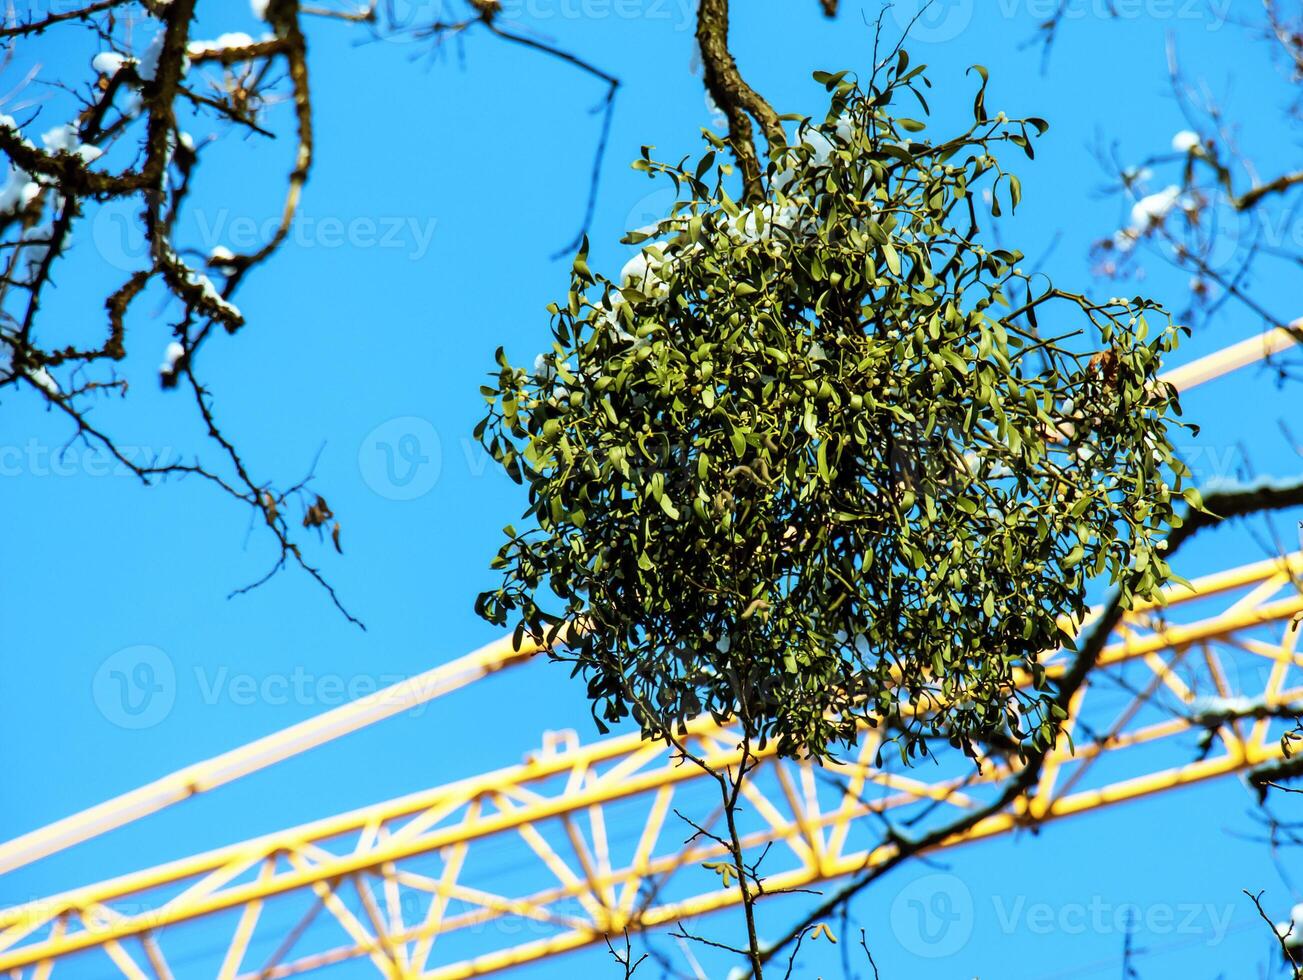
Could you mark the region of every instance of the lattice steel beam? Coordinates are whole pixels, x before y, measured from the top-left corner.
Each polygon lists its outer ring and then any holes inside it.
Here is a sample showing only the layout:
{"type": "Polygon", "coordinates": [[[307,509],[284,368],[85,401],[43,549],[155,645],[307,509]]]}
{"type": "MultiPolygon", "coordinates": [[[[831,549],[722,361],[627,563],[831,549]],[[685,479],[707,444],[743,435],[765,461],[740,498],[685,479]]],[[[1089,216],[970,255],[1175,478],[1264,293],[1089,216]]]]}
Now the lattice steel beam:
{"type": "MultiPolygon", "coordinates": [[[[723,854],[708,837],[683,844],[690,830],[674,813],[684,807],[708,830],[718,817],[713,781],[661,745],[623,736],[539,755],[526,763],[153,868],[0,912],[0,969],[17,978],[76,973],[93,958],[129,977],[169,977],[169,957],[205,960],[220,977],[287,977],[351,960],[370,962],[383,977],[460,978],[478,976],[588,945],[628,930],[652,928],[736,905],[741,896],[699,865],[723,854]]],[[[1170,593],[1165,607],[1145,606],[1127,615],[1071,709],[1067,731],[1032,792],[940,846],[954,846],[1253,767],[1280,757],[1280,717],[1303,704],[1303,656],[1295,651],[1303,560],[1297,555],[1213,575],[1170,593]]],[[[890,858],[895,844],[877,834],[883,822],[915,818],[914,831],[936,827],[997,797],[1013,763],[997,757],[907,769],[878,758],[879,738],[867,731],[855,753],[820,768],[764,752],[746,793],[745,842],[753,858],[770,846],[761,869],[769,889],[797,888],[861,870],[890,858]]],[[[738,762],[737,739],[729,728],[702,719],[689,726],[687,744],[717,768],[738,762]]],[[[1068,656],[1060,651],[1046,661],[1052,674],[1063,669],[1068,656]]]]}

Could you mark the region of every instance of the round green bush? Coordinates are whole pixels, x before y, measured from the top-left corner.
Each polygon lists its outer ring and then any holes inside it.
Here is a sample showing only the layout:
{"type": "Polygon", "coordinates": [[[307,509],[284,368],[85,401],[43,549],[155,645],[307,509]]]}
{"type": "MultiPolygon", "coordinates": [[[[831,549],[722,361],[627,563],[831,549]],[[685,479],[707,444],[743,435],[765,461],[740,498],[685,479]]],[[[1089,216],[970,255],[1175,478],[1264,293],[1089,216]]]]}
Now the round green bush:
{"type": "Polygon", "coordinates": [[[530,494],[525,527],[512,528],[494,563],[504,577],[477,605],[483,617],[544,639],[585,676],[598,724],[632,716],[648,736],[664,737],[701,712],[737,719],[751,738],[777,740],[780,753],[821,756],[855,740],[860,723],[882,726],[908,756],[938,737],[971,751],[978,742],[1051,740],[1059,717],[1038,657],[1063,643],[1062,618],[1083,613],[1088,578],[1118,582],[1128,595],[1151,595],[1169,576],[1158,542],[1171,526],[1184,472],[1167,437],[1176,393],[1155,376],[1178,331],[1145,300],[1093,302],[1020,270],[1021,253],[978,243],[981,220],[1019,202],[1020,184],[992,156],[1002,142],[1031,153],[1044,122],[987,116],[984,70],[969,131],[938,142],[923,136],[924,123],[894,114],[900,96],[923,96],[924,78],[903,56],[864,88],[844,74],[820,75],[832,99],[824,122],[798,124],[790,147],[773,151],[762,198],[741,203],[730,198],[731,169],[715,162],[720,140],[693,166],[656,163],[646,150],[636,166],[677,186],[680,200],[657,227],[628,237],[642,248],[616,282],[591,272],[581,251],[566,301],[552,307],[554,344],[531,368],[514,367],[500,350],[478,437],[530,494]]]}

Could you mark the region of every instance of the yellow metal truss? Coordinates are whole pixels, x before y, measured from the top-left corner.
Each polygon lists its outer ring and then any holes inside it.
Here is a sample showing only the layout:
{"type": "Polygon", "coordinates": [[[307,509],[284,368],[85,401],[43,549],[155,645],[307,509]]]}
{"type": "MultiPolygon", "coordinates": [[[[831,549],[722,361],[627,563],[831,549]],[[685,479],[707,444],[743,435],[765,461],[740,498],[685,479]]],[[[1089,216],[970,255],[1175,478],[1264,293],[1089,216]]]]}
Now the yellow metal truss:
{"type": "MultiPolygon", "coordinates": [[[[663,745],[623,735],[581,746],[564,739],[519,765],[0,911],[0,971],[15,979],[114,970],[129,978],[168,978],[179,961],[194,975],[271,978],[290,976],[348,961],[368,962],[385,977],[460,978],[478,976],[590,945],[627,930],[648,929],[734,906],[741,896],[700,865],[723,854],[712,838],[699,836],[676,814],[681,810],[708,831],[719,818],[714,783],[663,745]]],[[[955,846],[1273,762],[1280,757],[1281,716],[1303,705],[1303,657],[1295,649],[1303,603],[1303,557],[1293,555],[1210,576],[1169,592],[1166,603],[1129,612],[1103,652],[1097,668],[1072,704],[1066,732],[1032,791],[938,846],[955,846]]],[[[778,758],[766,749],[746,789],[745,843],[771,890],[805,887],[881,864],[897,846],[883,826],[939,827],[999,796],[1015,764],[998,756],[904,769],[868,730],[853,754],[823,766],[778,758]]],[[[691,724],[685,743],[718,768],[738,762],[737,738],[729,728],[703,719],[691,724]]],[[[1069,655],[1060,651],[1046,660],[1051,673],[1063,670],[1069,655]]]]}

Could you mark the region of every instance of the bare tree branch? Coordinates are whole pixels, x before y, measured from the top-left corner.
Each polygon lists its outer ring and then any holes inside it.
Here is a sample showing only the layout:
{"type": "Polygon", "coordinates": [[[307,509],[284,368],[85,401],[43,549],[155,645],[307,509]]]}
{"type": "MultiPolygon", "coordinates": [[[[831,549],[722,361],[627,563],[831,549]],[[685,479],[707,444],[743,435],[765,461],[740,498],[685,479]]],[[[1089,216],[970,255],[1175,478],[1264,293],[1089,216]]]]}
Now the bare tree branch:
{"type": "Polygon", "coordinates": [[[702,58],[706,87],[711,97],[727,118],[729,126],[729,142],[738,161],[747,198],[753,200],[762,196],[760,180],[762,169],[754,140],[753,119],[759,124],[768,142],[770,157],[785,144],[785,136],[777,113],[742,77],[728,45],[729,19],[729,0],[700,0],[696,36],[702,58]]]}

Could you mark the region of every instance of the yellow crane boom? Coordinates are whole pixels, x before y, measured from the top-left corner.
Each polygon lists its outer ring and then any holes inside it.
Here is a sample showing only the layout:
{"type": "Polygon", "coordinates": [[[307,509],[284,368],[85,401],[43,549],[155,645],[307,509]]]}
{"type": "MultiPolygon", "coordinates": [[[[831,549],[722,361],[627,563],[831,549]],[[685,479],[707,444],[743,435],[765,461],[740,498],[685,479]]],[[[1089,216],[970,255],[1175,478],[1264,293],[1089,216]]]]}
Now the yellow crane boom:
{"type": "MultiPolygon", "coordinates": [[[[667,748],[630,735],[546,750],[525,763],[0,911],[0,969],[15,979],[109,967],[129,978],[170,977],[174,962],[204,963],[203,975],[270,978],[292,976],[350,960],[370,962],[382,977],[471,978],[734,905],[740,893],[700,866],[724,852],[708,835],[683,844],[693,830],[674,813],[685,806],[708,832],[719,815],[702,816],[717,798],[713,781],[667,748]]],[[[954,846],[1273,762],[1281,757],[1281,718],[1303,707],[1303,659],[1295,650],[1303,602],[1303,556],[1291,555],[1216,574],[1168,591],[1166,604],[1130,611],[1101,654],[1098,666],[1073,702],[1065,733],[1032,791],[937,846],[954,846]]],[[[884,819],[936,828],[995,797],[1011,775],[1010,761],[996,757],[907,769],[878,758],[879,737],[867,730],[854,754],[823,766],[778,758],[767,749],[746,788],[745,843],[752,855],[771,844],[760,870],[770,890],[803,887],[863,870],[889,859],[897,843],[880,833],[884,819]]],[[[718,768],[738,761],[737,739],[729,727],[701,719],[690,726],[686,744],[718,768]]],[[[1068,656],[1060,651],[1046,661],[1051,673],[1063,669],[1068,656]]]]}

